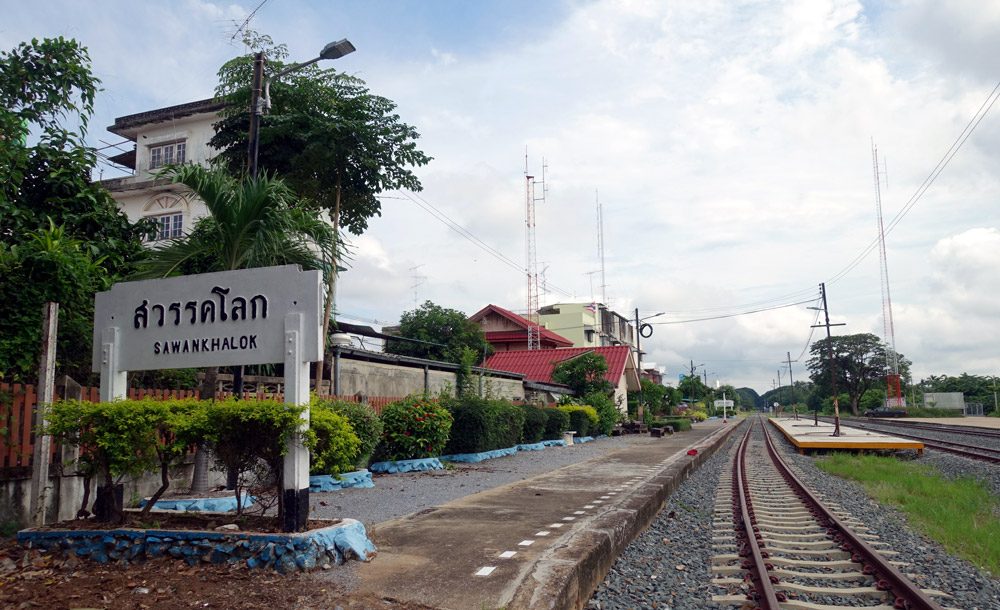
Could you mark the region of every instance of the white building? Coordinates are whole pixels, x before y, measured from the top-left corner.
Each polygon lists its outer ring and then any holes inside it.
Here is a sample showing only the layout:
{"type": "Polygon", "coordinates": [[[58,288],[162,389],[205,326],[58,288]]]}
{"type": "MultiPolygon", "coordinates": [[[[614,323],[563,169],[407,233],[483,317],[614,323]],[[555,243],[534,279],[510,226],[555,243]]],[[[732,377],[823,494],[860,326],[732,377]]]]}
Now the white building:
{"type": "Polygon", "coordinates": [[[201,200],[184,196],[186,188],[155,177],[156,170],[168,164],[189,162],[207,165],[216,152],[208,143],[215,133],[213,126],[225,104],[218,100],[208,99],[116,118],[109,131],[134,143],[133,150],[109,158],[112,162],[132,170],[133,176],[104,180],[100,183],[109,190],[119,206],[133,222],[143,218],[156,218],[161,229],[155,239],[166,239],[179,236],[191,230],[195,219],[206,214],[207,210],[201,200]]]}

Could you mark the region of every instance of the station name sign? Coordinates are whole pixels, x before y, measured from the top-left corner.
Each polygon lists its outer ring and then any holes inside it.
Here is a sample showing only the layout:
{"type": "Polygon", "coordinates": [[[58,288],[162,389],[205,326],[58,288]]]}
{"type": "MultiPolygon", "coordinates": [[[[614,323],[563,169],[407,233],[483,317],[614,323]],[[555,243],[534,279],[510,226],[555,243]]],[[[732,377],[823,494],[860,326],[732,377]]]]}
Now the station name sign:
{"type": "Polygon", "coordinates": [[[285,317],[293,312],[301,314],[303,361],[318,361],[320,352],[321,272],[303,271],[296,265],[283,266],[118,283],[111,290],[96,294],[93,354],[93,371],[100,371],[101,339],[104,330],[113,327],[118,329],[121,368],[127,370],[149,370],[284,362],[285,317]]]}

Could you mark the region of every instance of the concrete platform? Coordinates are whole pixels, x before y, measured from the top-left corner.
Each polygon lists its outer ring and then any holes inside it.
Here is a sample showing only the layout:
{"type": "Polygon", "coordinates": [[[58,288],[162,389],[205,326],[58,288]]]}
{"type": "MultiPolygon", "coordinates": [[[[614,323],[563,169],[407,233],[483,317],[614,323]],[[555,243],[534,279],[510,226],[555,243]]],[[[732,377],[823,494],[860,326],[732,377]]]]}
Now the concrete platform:
{"type": "Polygon", "coordinates": [[[812,420],[803,417],[797,420],[790,418],[771,418],[770,422],[803,454],[807,450],[881,450],[914,449],[921,455],[925,446],[921,442],[876,432],[852,428],[842,422],[840,428],[841,436],[833,437],[834,424],[820,420],[817,427],[812,420]]]}
{"type": "Polygon", "coordinates": [[[966,417],[930,418],[912,418],[908,417],[900,420],[904,422],[916,422],[934,424],[943,424],[1000,430],[1000,418],[996,417],[974,416],[966,417]]]}
{"type": "Polygon", "coordinates": [[[379,550],[373,562],[357,566],[357,590],[406,602],[423,604],[444,610],[529,609],[580,609],[628,543],[651,522],[670,493],[723,442],[739,422],[731,419],[727,425],[718,420],[697,424],[693,430],[662,438],[646,438],[630,447],[521,481],[469,496],[395,520],[378,524],[369,533],[379,550]]]}

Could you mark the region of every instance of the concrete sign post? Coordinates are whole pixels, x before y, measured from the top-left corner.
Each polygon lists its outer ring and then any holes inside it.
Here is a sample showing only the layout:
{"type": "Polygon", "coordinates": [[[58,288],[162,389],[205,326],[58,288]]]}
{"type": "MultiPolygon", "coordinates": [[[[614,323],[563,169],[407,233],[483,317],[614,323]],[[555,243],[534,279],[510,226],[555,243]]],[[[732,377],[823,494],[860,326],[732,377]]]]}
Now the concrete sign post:
{"type": "MultiPolygon", "coordinates": [[[[321,303],[321,272],[283,266],[214,273],[115,284],[110,291],[96,294],[93,351],[94,372],[100,372],[100,398],[106,401],[124,398],[127,394],[126,371],[285,363],[285,403],[305,406],[299,431],[308,430],[309,363],[318,360],[322,348],[320,319],[321,303]]],[[[283,526],[287,532],[303,529],[309,514],[309,454],[298,439],[288,447],[283,466],[285,512],[283,526]]]]}

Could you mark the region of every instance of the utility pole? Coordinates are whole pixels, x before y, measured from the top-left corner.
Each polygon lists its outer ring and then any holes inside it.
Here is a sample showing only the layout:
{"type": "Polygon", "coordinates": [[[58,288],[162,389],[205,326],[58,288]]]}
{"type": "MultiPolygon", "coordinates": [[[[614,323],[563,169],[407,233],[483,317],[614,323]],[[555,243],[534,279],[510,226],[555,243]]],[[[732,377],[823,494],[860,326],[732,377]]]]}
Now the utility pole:
{"type": "Polygon", "coordinates": [[[834,417],[834,430],[832,436],[840,436],[840,426],[839,405],[836,384],[835,362],[833,355],[830,326],[845,326],[845,323],[841,323],[831,324],[829,318],[827,299],[825,288],[825,283],[820,283],[821,296],[822,300],[825,323],[818,325],[813,325],[812,328],[821,327],[825,327],[828,341],[827,346],[827,353],[831,375],[831,388],[833,395],[834,417]]]}

